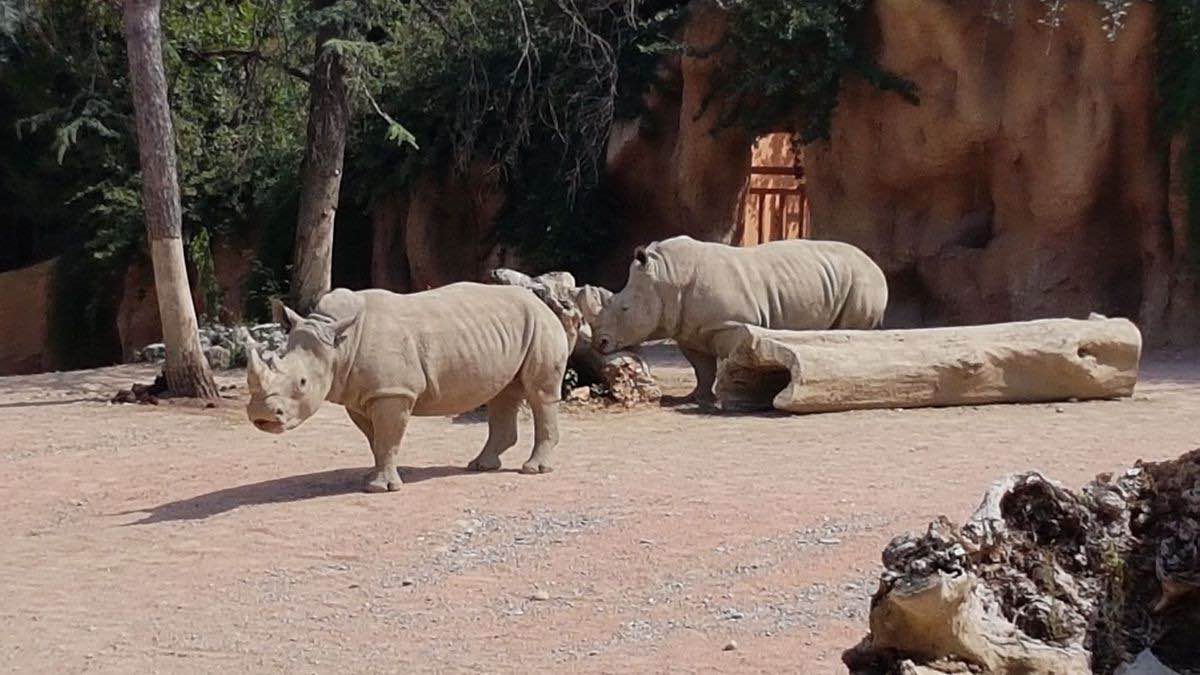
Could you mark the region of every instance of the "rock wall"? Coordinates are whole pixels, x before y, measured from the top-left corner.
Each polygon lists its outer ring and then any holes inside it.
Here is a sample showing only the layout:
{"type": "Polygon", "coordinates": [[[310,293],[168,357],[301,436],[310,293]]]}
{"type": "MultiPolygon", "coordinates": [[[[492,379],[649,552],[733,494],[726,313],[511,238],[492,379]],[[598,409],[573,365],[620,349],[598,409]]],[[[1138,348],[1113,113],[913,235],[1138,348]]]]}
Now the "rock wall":
{"type": "MultiPolygon", "coordinates": [[[[151,261],[147,258],[134,260],[127,268],[123,278],[115,320],[121,351],[119,356],[122,361],[132,360],[135,351],[145,346],[162,340],[161,320],[158,306],[151,261]]],[[[227,325],[240,322],[246,302],[247,283],[250,277],[254,256],[253,249],[245,242],[219,240],[212,248],[215,281],[222,294],[220,308],[214,313],[214,308],[207,307],[204,295],[195,288],[197,281],[194,270],[189,269],[189,280],[193,287],[193,299],[198,317],[214,318],[227,325]]]]}
{"type": "Polygon", "coordinates": [[[0,375],[31,374],[53,369],[57,363],[49,345],[49,306],[57,258],[31,266],[0,274],[0,375]]]}
{"type": "Polygon", "coordinates": [[[1195,341],[1195,325],[1182,320],[1196,306],[1186,298],[1189,280],[1181,277],[1183,243],[1168,211],[1168,169],[1164,141],[1155,131],[1155,5],[1136,2],[1115,42],[1106,39],[1099,2],[1068,0],[1062,25],[1053,31],[1040,22],[1046,6],[1037,0],[1017,0],[1009,20],[994,19],[989,3],[966,3],[949,0],[874,0],[872,33],[880,65],[916,82],[922,103],[915,107],[856,78],[848,79],[835,114],[831,140],[805,150],[814,237],[847,240],[864,248],[887,271],[893,287],[892,325],[984,322],[1054,316],[1084,317],[1092,311],[1137,319],[1151,341],[1195,341]]]}
{"type": "Polygon", "coordinates": [[[427,289],[459,281],[483,281],[488,270],[501,266],[518,266],[510,256],[490,242],[493,220],[503,206],[506,196],[495,176],[481,165],[472,168],[467,176],[460,176],[448,168],[440,178],[429,173],[419,180],[411,191],[387,195],[376,200],[372,207],[373,240],[372,245],[371,282],[373,286],[407,292],[427,289]]]}

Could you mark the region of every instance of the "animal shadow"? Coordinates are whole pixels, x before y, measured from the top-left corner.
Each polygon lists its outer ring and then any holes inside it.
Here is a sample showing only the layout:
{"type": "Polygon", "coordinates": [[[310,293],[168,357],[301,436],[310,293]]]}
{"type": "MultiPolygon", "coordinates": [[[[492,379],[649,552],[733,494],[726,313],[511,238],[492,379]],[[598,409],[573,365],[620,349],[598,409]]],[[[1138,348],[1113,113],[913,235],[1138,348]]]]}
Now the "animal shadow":
{"type": "MultiPolygon", "coordinates": [[[[336,496],[361,493],[368,468],[334,470],[283,477],[219,490],[147,508],[123,512],[115,515],[146,513],[144,517],[127,525],[145,525],[174,521],[201,520],[243,507],[294,502],[336,496]]],[[[457,466],[430,466],[426,467],[400,467],[401,479],[405,484],[474,473],[457,466]]]]}

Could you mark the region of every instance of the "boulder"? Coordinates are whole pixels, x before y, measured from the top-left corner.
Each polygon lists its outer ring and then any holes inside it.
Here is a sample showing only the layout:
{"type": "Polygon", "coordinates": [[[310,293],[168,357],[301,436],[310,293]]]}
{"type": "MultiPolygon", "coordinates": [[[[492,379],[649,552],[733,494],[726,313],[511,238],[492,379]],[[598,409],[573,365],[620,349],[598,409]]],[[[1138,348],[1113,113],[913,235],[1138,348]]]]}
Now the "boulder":
{"type": "Polygon", "coordinates": [[[227,370],[233,368],[233,357],[230,349],[217,345],[207,347],[204,351],[205,356],[211,369],[216,370],[227,370]]]}

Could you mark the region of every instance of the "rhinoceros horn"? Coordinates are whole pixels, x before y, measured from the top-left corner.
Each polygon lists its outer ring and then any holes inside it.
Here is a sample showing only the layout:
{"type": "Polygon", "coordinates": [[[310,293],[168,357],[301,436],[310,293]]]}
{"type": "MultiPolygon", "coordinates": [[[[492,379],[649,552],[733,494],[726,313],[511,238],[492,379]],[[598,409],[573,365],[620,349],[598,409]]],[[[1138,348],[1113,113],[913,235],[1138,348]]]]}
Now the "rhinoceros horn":
{"type": "Polygon", "coordinates": [[[254,340],[246,329],[243,327],[239,329],[239,335],[244,343],[247,355],[247,365],[248,373],[257,381],[261,382],[266,373],[266,369],[264,361],[259,354],[259,350],[260,344],[254,340]]]}

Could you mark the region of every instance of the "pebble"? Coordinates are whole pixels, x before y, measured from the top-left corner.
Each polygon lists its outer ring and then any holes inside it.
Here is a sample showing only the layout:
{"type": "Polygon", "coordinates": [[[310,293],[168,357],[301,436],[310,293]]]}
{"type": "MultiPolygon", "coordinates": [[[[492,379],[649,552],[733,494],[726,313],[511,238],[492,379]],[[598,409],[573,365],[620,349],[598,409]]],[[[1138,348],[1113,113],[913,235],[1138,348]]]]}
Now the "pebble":
{"type": "Polygon", "coordinates": [[[818,540],[818,544],[827,545],[835,545],[841,543],[841,540],[836,538],[822,538],[818,540]]]}
{"type": "Polygon", "coordinates": [[[411,578],[406,578],[401,581],[401,586],[404,587],[412,586],[415,584],[415,580],[411,578]]]}
{"type": "Polygon", "coordinates": [[[736,651],[739,646],[735,640],[731,640],[723,646],[723,651],[736,651]]]}
{"type": "Polygon", "coordinates": [[[531,599],[535,601],[547,601],[550,599],[550,595],[546,590],[538,589],[531,595],[531,599]]]}
{"type": "Polygon", "coordinates": [[[1055,408],[1055,412],[1060,414],[1064,412],[1064,408],[1061,406],[1056,406],[1055,408]]]}

